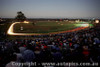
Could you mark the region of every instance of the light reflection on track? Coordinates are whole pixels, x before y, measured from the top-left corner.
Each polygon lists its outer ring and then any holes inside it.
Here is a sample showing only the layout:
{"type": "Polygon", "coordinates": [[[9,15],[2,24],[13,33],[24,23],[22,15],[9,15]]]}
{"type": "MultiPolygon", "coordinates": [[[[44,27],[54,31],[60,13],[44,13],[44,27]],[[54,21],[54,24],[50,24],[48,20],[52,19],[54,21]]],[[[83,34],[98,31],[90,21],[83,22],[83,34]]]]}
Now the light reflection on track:
{"type": "Polygon", "coordinates": [[[81,30],[87,28],[89,27],[87,26],[81,27],[73,29],[74,30],[63,31],[59,32],[47,33],[14,33],[14,29],[13,29],[15,24],[22,23],[20,22],[14,22],[16,23],[12,23],[7,32],[8,35],[42,35],[55,34],[64,33],[76,31],[81,30]]]}

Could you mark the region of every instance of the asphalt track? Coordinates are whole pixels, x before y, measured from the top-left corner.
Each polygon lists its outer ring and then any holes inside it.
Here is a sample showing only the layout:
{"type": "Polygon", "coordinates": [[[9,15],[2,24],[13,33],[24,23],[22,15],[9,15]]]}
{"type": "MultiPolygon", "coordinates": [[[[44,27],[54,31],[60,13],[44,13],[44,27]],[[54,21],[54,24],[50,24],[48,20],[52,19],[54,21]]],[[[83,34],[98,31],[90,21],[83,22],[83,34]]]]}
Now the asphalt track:
{"type": "MultiPolygon", "coordinates": [[[[72,30],[64,31],[58,32],[46,33],[14,33],[14,25],[22,22],[14,22],[16,23],[12,23],[7,32],[8,35],[24,35],[22,36],[27,35],[44,35],[57,34],[64,33],[77,31],[88,28],[90,26],[79,27],[72,30]]],[[[27,22],[26,21],[26,23],[27,23],[27,22]]]]}

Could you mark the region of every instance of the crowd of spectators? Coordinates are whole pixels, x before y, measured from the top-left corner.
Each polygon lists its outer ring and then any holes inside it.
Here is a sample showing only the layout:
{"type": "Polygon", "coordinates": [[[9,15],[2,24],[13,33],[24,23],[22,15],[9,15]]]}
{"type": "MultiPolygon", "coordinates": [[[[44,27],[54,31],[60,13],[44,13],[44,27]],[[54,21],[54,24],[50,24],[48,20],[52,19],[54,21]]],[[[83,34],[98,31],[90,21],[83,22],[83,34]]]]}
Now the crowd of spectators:
{"type": "MultiPolygon", "coordinates": [[[[42,36],[42,35],[37,37],[36,39],[36,36],[32,36],[30,36],[34,38],[35,37],[35,39],[20,39],[12,40],[6,39],[2,41],[0,41],[0,67],[14,67],[11,65],[12,61],[19,62],[39,62],[37,63],[46,62],[79,62],[77,63],[84,62],[89,62],[91,63],[96,62],[100,63],[100,28],[98,27],[94,27],[96,28],[92,28],[85,30],[77,31],[73,32],[58,34],[46,35],[42,36]]],[[[14,66],[17,67],[19,66],[14,66]]]]}

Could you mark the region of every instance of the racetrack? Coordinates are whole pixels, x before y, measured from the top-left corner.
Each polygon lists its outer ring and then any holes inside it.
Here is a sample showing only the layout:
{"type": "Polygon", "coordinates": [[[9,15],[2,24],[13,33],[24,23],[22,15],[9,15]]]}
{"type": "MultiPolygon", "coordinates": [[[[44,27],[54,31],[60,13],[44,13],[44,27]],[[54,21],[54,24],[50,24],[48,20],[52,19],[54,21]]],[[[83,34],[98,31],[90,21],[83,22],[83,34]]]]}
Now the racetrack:
{"type": "MultiPolygon", "coordinates": [[[[12,23],[7,32],[8,35],[45,35],[54,34],[65,33],[69,32],[78,31],[89,27],[89,25],[87,24],[83,24],[84,26],[81,25],[80,27],[70,30],[65,31],[61,31],[48,33],[15,33],[14,30],[14,25],[22,23],[23,22],[14,22],[16,23],[12,23]]],[[[27,23],[27,22],[26,21],[26,23],[27,23]]]]}

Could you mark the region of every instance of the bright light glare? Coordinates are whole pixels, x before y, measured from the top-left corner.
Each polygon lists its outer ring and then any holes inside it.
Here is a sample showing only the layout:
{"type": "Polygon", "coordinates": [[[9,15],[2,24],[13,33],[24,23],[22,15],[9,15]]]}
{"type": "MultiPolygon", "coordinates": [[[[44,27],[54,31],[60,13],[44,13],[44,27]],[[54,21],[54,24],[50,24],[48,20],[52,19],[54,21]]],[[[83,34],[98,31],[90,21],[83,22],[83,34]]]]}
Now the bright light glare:
{"type": "Polygon", "coordinates": [[[95,23],[99,23],[99,20],[95,20],[95,23]]]}
{"type": "Polygon", "coordinates": [[[14,34],[13,30],[13,26],[18,23],[21,23],[19,22],[15,22],[14,24],[13,22],[7,32],[9,35],[13,35],[14,34]]]}
{"type": "Polygon", "coordinates": [[[82,27],[89,27],[89,24],[81,24],[82,27]]]}
{"type": "Polygon", "coordinates": [[[28,21],[24,21],[24,23],[30,23],[28,21]]]}

